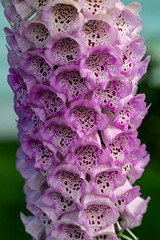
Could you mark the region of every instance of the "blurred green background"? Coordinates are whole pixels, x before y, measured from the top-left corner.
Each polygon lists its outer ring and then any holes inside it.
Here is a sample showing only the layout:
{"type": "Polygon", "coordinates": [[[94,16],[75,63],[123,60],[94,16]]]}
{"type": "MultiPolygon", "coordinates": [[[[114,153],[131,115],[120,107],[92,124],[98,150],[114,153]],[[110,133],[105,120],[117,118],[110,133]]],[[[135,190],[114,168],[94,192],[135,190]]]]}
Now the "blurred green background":
{"type": "MultiPolygon", "coordinates": [[[[147,74],[143,77],[139,84],[139,93],[145,93],[147,104],[152,103],[147,116],[139,129],[139,137],[143,143],[147,144],[147,150],[151,155],[151,159],[141,179],[136,182],[136,184],[141,186],[142,197],[146,198],[151,195],[151,199],[147,213],[145,215],[141,226],[133,230],[140,240],[156,240],[160,239],[160,225],[159,221],[160,207],[160,155],[159,153],[160,149],[160,17],[159,13],[160,5],[160,0],[141,0],[142,10],[141,17],[145,24],[145,27],[141,34],[146,39],[147,53],[146,55],[151,55],[151,62],[150,62],[147,74]]],[[[3,27],[8,25],[3,15],[2,6],[0,6],[0,14],[1,18],[0,29],[0,42],[1,46],[0,65],[0,108],[1,112],[0,123],[0,187],[1,191],[0,198],[0,238],[3,240],[17,239],[15,240],[28,240],[32,238],[25,232],[19,216],[21,211],[27,214],[25,207],[25,198],[22,190],[24,182],[20,175],[15,169],[16,151],[19,145],[16,139],[17,134],[15,116],[13,109],[13,95],[8,85],[6,80],[8,72],[8,68],[5,44],[5,37],[3,31],[3,27]]],[[[132,1],[122,0],[124,4],[130,3],[132,1]]]]}

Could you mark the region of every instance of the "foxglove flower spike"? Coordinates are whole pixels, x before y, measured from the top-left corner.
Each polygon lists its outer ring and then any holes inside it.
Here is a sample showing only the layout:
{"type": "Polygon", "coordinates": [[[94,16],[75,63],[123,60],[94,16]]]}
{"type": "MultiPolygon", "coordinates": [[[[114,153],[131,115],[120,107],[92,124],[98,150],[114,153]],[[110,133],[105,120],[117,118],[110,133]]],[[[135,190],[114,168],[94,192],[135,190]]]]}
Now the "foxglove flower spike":
{"type": "Polygon", "coordinates": [[[17,152],[17,169],[25,180],[24,192],[26,196],[27,208],[34,216],[27,217],[21,214],[21,218],[27,232],[32,236],[33,240],[100,240],[137,239],[130,229],[140,225],[150,199],[149,197],[145,200],[140,197],[140,186],[131,186],[142,174],[149,161],[149,155],[146,150],[145,144],[141,144],[137,130],[149,109],[145,102],[145,94],[137,94],[138,82],[146,72],[150,57],[142,60],[146,50],[143,38],[138,35],[143,28],[139,14],[141,7],[139,3],[135,2],[125,6],[118,0],[26,0],[22,1],[12,0],[2,0],[5,15],[11,26],[11,30],[5,27],[6,36],[8,47],[8,60],[10,67],[8,78],[8,82],[14,93],[14,107],[18,117],[19,140],[21,145],[17,152]],[[125,228],[130,236],[123,235],[125,228]]]}

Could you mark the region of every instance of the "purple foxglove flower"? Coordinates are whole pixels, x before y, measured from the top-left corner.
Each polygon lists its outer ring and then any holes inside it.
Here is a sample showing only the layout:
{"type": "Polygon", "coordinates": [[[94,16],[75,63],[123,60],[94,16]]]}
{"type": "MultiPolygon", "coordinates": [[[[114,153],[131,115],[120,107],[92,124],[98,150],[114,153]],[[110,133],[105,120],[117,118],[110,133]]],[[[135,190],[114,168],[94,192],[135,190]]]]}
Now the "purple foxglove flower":
{"type": "Polygon", "coordinates": [[[18,117],[19,140],[21,145],[17,152],[16,168],[25,180],[24,191],[26,196],[27,208],[33,216],[20,215],[26,230],[34,240],[119,240],[118,236],[124,236],[123,231],[140,225],[150,199],[149,197],[145,200],[140,197],[140,186],[131,186],[143,173],[149,159],[145,144],[141,144],[137,130],[149,109],[145,102],[145,94],[137,94],[138,82],[146,72],[150,57],[141,61],[146,51],[143,38],[138,35],[143,28],[139,14],[141,7],[139,3],[135,2],[125,6],[118,0],[19,0],[2,0],[5,15],[11,26],[11,30],[5,27],[5,31],[8,47],[8,61],[10,66],[8,81],[15,95],[14,100],[14,107],[18,117]]]}

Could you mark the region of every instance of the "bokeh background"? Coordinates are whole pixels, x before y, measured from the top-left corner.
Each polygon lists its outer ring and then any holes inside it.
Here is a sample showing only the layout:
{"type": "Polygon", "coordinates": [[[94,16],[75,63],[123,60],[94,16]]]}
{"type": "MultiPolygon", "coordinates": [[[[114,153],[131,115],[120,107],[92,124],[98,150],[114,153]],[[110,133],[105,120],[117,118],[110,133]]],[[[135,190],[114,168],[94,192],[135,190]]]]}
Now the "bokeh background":
{"type": "MultiPolygon", "coordinates": [[[[142,79],[139,84],[139,93],[146,93],[146,100],[148,104],[152,103],[147,116],[139,129],[139,138],[147,145],[147,149],[151,155],[151,160],[144,173],[142,178],[135,183],[141,186],[142,197],[146,198],[149,194],[151,197],[151,201],[148,210],[143,219],[142,225],[132,231],[138,236],[140,240],[156,240],[160,239],[160,222],[159,218],[160,210],[160,139],[160,12],[160,0],[139,0],[142,6],[141,16],[145,26],[141,34],[142,37],[145,37],[145,42],[147,47],[147,51],[146,55],[151,55],[151,61],[149,65],[148,72],[142,79]]],[[[0,224],[1,228],[0,233],[0,238],[3,240],[8,240],[12,239],[17,240],[31,240],[31,237],[27,234],[25,232],[19,216],[21,211],[28,214],[27,210],[25,208],[25,198],[22,190],[24,182],[20,175],[15,169],[16,151],[19,145],[17,138],[16,120],[17,118],[13,110],[13,94],[7,83],[7,77],[8,71],[6,43],[3,28],[9,25],[3,15],[3,8],[0,4],[0,224]]],[[[133,2],[130,0],[121,0],[125,4],[133,2]]]]}

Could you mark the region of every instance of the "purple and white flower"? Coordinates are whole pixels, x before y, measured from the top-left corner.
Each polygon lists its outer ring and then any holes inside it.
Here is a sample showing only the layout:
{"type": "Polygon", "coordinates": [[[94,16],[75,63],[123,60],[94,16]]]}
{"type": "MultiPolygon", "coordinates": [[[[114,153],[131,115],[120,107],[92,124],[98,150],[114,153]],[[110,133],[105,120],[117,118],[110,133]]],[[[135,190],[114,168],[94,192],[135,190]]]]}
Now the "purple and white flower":
{"type": "Polygon", "coordinates": [[[146,72],[150,57],[143,60],[146,50],[143,38],[138,35],[143,28],[139,14],[141,7],[139,3],[135,2],[125,6],[118,0],[26,0],[22,1],[12,0],[2,0],[5,15],[11,26],[11,30],[5,27],[5,31],[8,47],[8,60],[10,67],[8,78],[8,82],[15,94],[14,103],[15,110],[19,118],[18,123],[20,147],[17,152],[16,168],[25,180],[24,192],[26,196],[27,208],[33,215],[28,217],[21,214],[21,218],[25,226],[26,231],[36,240],[119,240],[118,236],[123,236],[123,231],[140,225],[150,199],[149,197],[145,200],[140,197],[140,186],[131,186],[143,173],[149,159],[145,144],[141,144],[137,131],[149,109],[145,102],[145,94],[137,94],[138,82],[146,72]]]}

